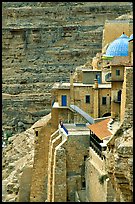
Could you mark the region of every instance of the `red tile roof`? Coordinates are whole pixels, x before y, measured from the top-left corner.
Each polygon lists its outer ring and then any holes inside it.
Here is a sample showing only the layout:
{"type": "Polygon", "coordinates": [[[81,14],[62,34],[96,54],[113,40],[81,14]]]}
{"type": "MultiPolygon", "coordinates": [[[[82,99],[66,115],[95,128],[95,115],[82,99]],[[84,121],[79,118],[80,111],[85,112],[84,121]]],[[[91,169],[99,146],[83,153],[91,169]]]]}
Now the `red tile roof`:
{"type": "Polygon", "coordinates": [[[88,127],[98,138],[102,140],[112,135],[113,134],[109,131],[108,127],[107,127],[109,122],[111,122],[111,120],[112,119],[108,118],[104,120],[88,126],[88,127]]]}

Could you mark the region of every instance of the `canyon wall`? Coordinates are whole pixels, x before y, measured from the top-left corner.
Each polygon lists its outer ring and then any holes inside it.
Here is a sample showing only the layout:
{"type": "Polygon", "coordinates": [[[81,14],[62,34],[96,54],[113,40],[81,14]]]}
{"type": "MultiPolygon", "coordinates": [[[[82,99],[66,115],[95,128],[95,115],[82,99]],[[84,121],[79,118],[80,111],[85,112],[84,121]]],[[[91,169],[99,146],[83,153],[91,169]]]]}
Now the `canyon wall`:
{"type": "Polygon", "coordinates": [[[102,35],[105,19],[112,20],[121,15],[130,12],[132,7],[131,2],[108,2],[110,3],[102,2],[31,2],[3,2],[2,5],[2,107],[2,125],[4,131],[9,129],[13,132],[23,131],[32,125],[32,124],[43,116],[49,113],[51,109],[51,96],[50,91],[54,82],[61,81],[68,81],[70,71],[92,59],[96,54],[97,52],[101,52],[102,46],[102,35]]]}

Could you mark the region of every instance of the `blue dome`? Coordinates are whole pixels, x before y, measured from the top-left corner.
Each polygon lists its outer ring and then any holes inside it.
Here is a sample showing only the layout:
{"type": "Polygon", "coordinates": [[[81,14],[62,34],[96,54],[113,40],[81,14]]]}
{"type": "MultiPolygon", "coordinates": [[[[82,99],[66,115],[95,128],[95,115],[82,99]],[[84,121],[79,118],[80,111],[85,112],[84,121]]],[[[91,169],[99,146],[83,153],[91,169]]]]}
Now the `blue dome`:
{"type": "Polygon", "coordinates": [[[113,41],[108,47],[106,51],[106,52],[105,56],[109,57],[120,56],[128,56],[128,42],[130,38],[126,35],[123,33],[120,37],[113,41]]]}

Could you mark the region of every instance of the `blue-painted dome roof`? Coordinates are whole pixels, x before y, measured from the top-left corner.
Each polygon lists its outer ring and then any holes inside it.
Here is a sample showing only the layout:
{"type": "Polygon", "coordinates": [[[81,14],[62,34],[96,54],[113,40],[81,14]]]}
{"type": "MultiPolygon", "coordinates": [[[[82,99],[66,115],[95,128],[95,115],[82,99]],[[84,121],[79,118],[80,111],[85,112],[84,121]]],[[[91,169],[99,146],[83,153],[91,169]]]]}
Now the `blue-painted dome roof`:
{"type": "Polygon", "coordinates": [[[113,41],[108,47],[106,51],[105,57],[106,56],[110,57],[119,56],[128,56],[128,42],[130,38],[126,35],[123,33],[120,37],[113,41]]]}

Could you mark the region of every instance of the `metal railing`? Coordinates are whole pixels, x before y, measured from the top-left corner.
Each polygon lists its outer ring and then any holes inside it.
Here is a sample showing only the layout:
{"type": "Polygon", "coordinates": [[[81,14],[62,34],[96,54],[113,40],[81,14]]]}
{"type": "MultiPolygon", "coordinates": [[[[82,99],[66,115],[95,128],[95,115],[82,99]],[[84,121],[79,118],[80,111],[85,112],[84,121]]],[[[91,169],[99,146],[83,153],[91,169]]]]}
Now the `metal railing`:
{"type": "Polygon", "coordinates": [[[65,134],[68,134],[68,131],[64,125],[63,125],[60,127],[64,129],[63,130],[67,133],[65,134]]]}
{"type": "MultiPolygon", "coordinates": [[[[105,154],[104,156],[101,149],[99,149],[99,147],[96,147],[98,146],[93,143],[95,142],[90,141],[90,147],[92,147],[92,148],[98,155],[102,160],[105,159],[105,154]]],[[[100,148],[101,148],[102,147],[100,147],[100,148]]]]}

